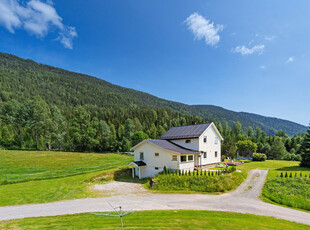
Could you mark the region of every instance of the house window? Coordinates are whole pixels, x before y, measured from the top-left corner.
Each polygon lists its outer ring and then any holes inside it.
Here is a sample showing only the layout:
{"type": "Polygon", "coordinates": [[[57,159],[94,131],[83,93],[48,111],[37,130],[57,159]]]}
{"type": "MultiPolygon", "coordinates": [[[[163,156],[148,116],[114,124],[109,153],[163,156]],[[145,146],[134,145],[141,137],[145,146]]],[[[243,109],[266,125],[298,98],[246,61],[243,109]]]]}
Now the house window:
{"type": "Polygon", "coordinates": [[[218,153],[219,152],[215,151],[215,157],[217,157],[218,153]]]}
{"type": "Polygon", "coordinates": [[[184,142],[186,143],[191,143],[191,139],[190,141],[189,139],[184,142]]]}
{"type": "Polygon", "coordinates": [[[159,157],[159,153],[155,153],[155,157],[159,157]]]}
{"type": "Polygon", "coordinates": [[[205,144],[206,142],[207,144],[207,137],[205,136],[203,140],[205,144]]]}
{"type": "Polygon", "coordinates": [[[177,155],[172,155],[172,161],[177,161],[177,155]]]}
{"type": "Polygon", "coordinates": [[[215,140],[215,144],[218,144],[218,138],[216,136],[215,140]]]}
{"type": "Polygon", "coordinates": [[[159,170],[159,168],[157,167],[155,167],[155,170],[159,170]]]}
{"type": "Polygon", "coordinates": [[[189,155],[188,157],[188,161],[193,161],[193,155],[189,155]]]}
{"type": "Polygon", "coordinates": [[[208,153],[204,152],[204,158],[207,158],[207,154],[208,153]]]}
{"type": "Polygon", "coordinates": [[[181,156],[181,162],[186,162],[187,160],[187,156],[181,156]]]}
{"type": "Polygon", "coordinates": [[[144,160],[144,153],[142,152],[140,152],[140,159],[141,161],[144,160]]]}

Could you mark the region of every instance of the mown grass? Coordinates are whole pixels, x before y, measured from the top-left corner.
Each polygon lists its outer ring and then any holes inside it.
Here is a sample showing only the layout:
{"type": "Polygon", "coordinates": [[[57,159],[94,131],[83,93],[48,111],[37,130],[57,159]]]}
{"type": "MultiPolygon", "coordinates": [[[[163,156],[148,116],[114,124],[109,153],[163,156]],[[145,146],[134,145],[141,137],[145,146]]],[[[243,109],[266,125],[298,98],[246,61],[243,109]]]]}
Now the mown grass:
{"type": "Polygon", "coordinates": [[[121,168],[127,167],[127,164],[134,159],[130,156],[115,154],[104,154],[82,153],[46,152],[24,151],[1,151],[0,171],[3,178],[3,173],[11,175],[16,175],[16,179],[0,186],[0,206],[16,205],[34,203],[43,203],[62,200],[79,198],[92,197],[94,194],[87,188],[93,183],[98,183],[97,178],[107,178],[106,180],[113,180],[104,176],[121,168]],[[32,177],[25,178],[17,176],[21,174],[46,171],[47,170],[53,170],[53,175],[48,174],[45,178],[40,174],[36,174],[32,177]]]}
{"type": "Polygon", "coordinates": [[[21,183],[12,184],[4,185],[0,186],[0,206],[17,205],[35,203],[44,203],[62,200],[92,197],[92,192],[87,188],[93,183],[93,179],[99,175],[97,174],[102,174],[109,173],[106,171],[99,171],[101,172],[96,172],[73,176],[61,178],[45,180],[33,181],[21,183]]]}
{"type": "MultiPolygon", "coordinates": [[[[309,229],[309,226],[305,225],[269,217],[246,214],[226,212],[208,211],[177,210],[173,211],[141,211],[133,213],[124,217],[124,229],[145,229],[168,230],[203,229],[225,230],[228,229],[234,230],[247,229],[252,230],[283,229],[287,230],[300,229],[300,230],[309,229]]],[[[104,230],[120,229],[120,219],[117,217],[107,217],[97,216],[89,213],[85,214],[66,215],[60,216],[49,217],[29,218],[16,220],[4,221],[0,222],[0,228],[9,230],[14,229],[25,229],[29,230],[36,229],[55,229],[59,230],[66,229],[72,229],[77,230],[81,229],[85,230],[90,229],[106,229],[104,230]]]]}
{"type": "Polygon", "coordinates": [[[109,170],[114,168],[126,166],[134,157],[130,156],[117,154],[105,154],[83,153],[56,152],[50,151],[0,151],[0,184],[6,184],[37,180],[66,177],[69,176],[82,174],[95,171],[109,170]]]}
{"type": "Polygon", "coordinates": [[[269,170],[266,182],[262,191],[262,198],[263,200],[271,203],[278,204],[299,209],[310,211],[310,181],[309,177],[310,173],[310,168],[300,167],[299,162],[295,161],[285,161],[270,160],[263,162],[248,162],[236,168],[247,172],[253,169],[262,169],[269,170]],[[287,172],[288,178],[280,177],[282,171],[284,176],[287,172]],[[299,173],[302,173],[303,177],[301,178],[299,173]],[[307,178],[304,177],[307,174],[307,178]],[[295,174],[297,176],[295,179],[295,174]],[[289,175],[292,174],[292,177],[289,175]]]}
{"type": "Polygon", "coordinates": [[[224,192],[236,189],[244,180],[246,177],[246,173],[234,172],[230,173],[221,175],[212,175],[214,176],[206,175],[181,175],[161,174],[157,175],[154,179],[155,185],[150,189],[163,192],[192,192],[215,193],[224,192]]]}
{"type": "MultiPolygon", "coordinates": [[[[269,172],[274,171],[272,170],[281,171],[285,171],[291,169],[293,170],[302,167],[299,167],[299,162],[295,161],[291,161],[273,160],[269,160],[261,162],[256,161],[252,161],[247,160],[245,163],[239,166],[237,166],[237,169],[242,170],[247,172],[254,169],[260,169],[269,170],[269,172]]],[[[301,169],[304,170],[308,170],[305,168],[301,169]]]]}

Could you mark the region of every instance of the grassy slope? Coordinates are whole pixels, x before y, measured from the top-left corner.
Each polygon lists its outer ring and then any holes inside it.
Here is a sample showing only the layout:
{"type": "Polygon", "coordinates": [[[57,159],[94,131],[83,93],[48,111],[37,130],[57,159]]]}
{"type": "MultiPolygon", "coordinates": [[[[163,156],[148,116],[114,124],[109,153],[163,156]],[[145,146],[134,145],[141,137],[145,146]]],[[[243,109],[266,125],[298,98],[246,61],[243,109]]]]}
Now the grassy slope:
{"type": "MultiPolygon", "coordinates": [[[[91,182],[93,178],[101,174],[124,167],[132,160],[131,156],[120,155],[116,154],[101,154],[46,152],[7,151],[1,151],[1,171],[12,174],[38,172],[48,170],[53,170],[53,176],[57,174],[60,178],[52,179],[48,178],[44,180],[42,178],[29,178],[34,181],[3,185],[0,186],[0,206],[34,203],[43,203],[67,199],[82,198],[92,196],[87,188],[91,182]],[[89,173],[83,173],[80,168],[93,169],[91,167],[100,165],[103,170],[89,173]],[[75,173],[81,173],[83,174],[72,176],[67,176],[75,173]]],[[[39,177],[42,175],[38,174],[39,177]]]]}
{"type": "Polygon", "coordinates": [[[246,178],[246,174],[237,172],[225,174],[219,176],[215,175],[214,176],[200,175],[200,171],[198,176],[192,174],[191,176],[185,175],[181,176],[177,175],[163,174],[158,175],[153,179],[156,183],[152,190],[157,192],[172,193],[194,193],[201,192],[199,193],[217,194],[233,190],[237,188],[244,180],[246,178]]]}
{"type": "MultiPolygon", "coordinates": [[[[176,229],[180,230],[185,229],[232,229],[248,229],[255,230],[284,229],[288,230],[293,229],[309,229],[309,226],[283,220],[276,219],[271,217],[266,217],[247,214],[209,211],[147,211],[135,212],[132,214],[124,217],[124,229],[167,229],[171,230],[176,229]]],[[[120,229],[120,221],[118,217],[105,217],[88,214],[78,214],[74,215],[67,215],[51,217],[29,218],[19,220],[5,221],[0,222],[0,228],[5,229],[59,229],[57,230],[66,229],[103,229],[107,230],[112,229],[120,229]]]]}
{"type": "Polygon", "coordinates": [[[118,154],[105,154],[83,153],[55,152],[49,151],[0,151],[0,184],[6,183],[6,178],[8,179],[8,183],[12,183],[42,179],[46,179],[63,177],[80,174],[93,171],[106,170],[127,165],[132,159],[132,157],[118,154]]]}

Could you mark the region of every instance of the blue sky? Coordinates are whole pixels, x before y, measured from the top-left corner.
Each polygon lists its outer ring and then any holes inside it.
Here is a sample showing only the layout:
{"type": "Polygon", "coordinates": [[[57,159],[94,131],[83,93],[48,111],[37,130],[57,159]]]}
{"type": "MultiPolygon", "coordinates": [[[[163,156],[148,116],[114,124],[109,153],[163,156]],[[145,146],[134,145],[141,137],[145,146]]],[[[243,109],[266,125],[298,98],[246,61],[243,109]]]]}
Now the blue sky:
{"type": "Polygon", "coordinates": [[[212,104],[236,111],[244,111],[291,120],[306,125],[310,122],[310,64],[310,0],[292,1],[272,1],[268,0],[252,1],[205,1],[164,1],[160,0],[152,1],[86,0],[64,1],[59,0],[49,1],[27,0],[0,0],[0,51],[9,53],[43,63],[95,76],[116,84],[150,93],[159,97],[189,104],[212,104]]]}

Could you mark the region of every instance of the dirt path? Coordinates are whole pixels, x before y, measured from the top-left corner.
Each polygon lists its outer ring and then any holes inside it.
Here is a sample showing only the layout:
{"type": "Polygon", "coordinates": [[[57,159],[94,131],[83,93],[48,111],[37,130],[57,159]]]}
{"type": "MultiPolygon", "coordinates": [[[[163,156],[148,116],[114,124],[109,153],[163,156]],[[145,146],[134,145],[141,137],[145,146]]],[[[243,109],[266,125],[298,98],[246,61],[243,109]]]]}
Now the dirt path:
{"type": "Polygon", "coordinates": [[[258,215],[269,216],[305,224],[310,225],[310,213],[300,211],[270,204],[262,202],[258,197],[263,186],[268,172],[264,170],[252,170],[249,174],[248,178],[238,189],[233,192],[219,195],[183,194],[161,194],[146,192],[142,189],[129,192],[129,188],[134,189],[135,184],[120,182],[114,182],[101,187],[114,196],[102,198],[82,199],[56,202],[52,203],[15,206],[0,207],[0,220],[5,220],[29,217],[48,216],[90,212],[111,211],[111,207],[109,206],[108,202],[116,206],[122,206],[124,210],[173,210],[177,209],[198,210],[205,210],[226,211],[255,214],[258,215]],[[121,193],[114,188],[122,187],[121,193]]]}

